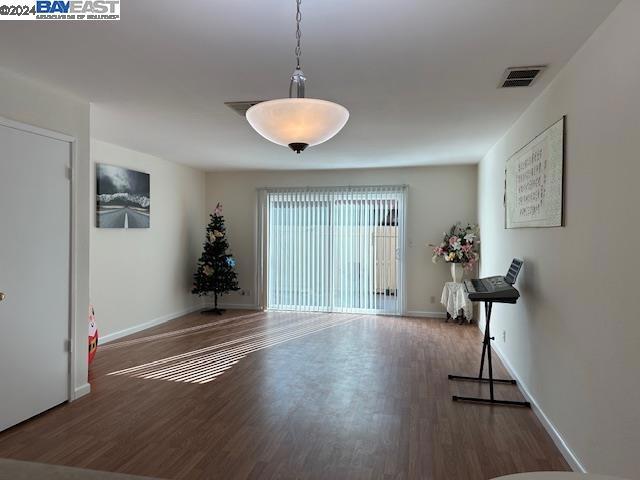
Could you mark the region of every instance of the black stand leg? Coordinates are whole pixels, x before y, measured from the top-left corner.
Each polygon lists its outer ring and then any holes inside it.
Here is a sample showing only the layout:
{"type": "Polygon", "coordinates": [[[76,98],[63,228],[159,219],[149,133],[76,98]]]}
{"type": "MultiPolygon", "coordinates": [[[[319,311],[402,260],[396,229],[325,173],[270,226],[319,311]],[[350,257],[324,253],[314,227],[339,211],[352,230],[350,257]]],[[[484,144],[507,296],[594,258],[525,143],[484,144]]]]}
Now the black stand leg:
{"type": "Polygon", "coordinates": [[[483,343],[483,347],[482,351],[480,368],[478,378],[482,378],[484,367],[485,357],[488,343],[490,342],[489,336],[490,332],[488,327],[490,314],[491,310],[491,303],[485,303],[485,311],[487,320],[487,324],[485,328],[483,343]]]}
{"type": "Polygon", "coordinates": [[[485,302],[485,308],[486,320],[480,369],[478,377],[463,376],[455,375],[448,375],[449,380],[458,380],[482,382],[489,383],[490,393],[490,398],[453,396],[452,401],[462,401],[489,404],[506,405],[527,407],[531,406],[529,402],[525,402],[501,400],[495,399],[494,392],[494,383],[503,383],[516,385],[517,381],[509,379],[494,379],[493,375],[491,345],[490,342],[494,339],[490,334],[490,322],[492,307],[492,302],[485,302]],[[487,358],[488,368],[488,378],[483,377],[485,358],[487,358]]]}

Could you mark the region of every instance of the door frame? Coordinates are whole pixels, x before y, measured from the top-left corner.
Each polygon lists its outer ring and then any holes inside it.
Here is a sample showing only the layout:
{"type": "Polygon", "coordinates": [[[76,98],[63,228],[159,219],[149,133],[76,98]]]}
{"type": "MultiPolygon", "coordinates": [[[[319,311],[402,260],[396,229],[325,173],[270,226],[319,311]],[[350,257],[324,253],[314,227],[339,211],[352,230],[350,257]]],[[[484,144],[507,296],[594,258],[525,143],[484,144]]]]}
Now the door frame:
{"type": "Polygon", "coordinates": [[[70,194],[69,201],[70,228],[69,235],[69,297],[68,342],[67,348],[68,358],[68,402],[76,399],[75,382],[77,374],[75,365],[76,345],[76,320],[78,316],[76,310],[77,286],[77,277],[76,273],[77,263],[77,255],[76,242],[77,232],[75,199],[77,194],[76,176],[77,168],[77,139],[72,136],[59,132],[16,121],[0,116],[0,125],[5,127],[24,132],[34,134],[68,143],[70,148],[70,167],[67,177],[69,181],[70,194]]]}

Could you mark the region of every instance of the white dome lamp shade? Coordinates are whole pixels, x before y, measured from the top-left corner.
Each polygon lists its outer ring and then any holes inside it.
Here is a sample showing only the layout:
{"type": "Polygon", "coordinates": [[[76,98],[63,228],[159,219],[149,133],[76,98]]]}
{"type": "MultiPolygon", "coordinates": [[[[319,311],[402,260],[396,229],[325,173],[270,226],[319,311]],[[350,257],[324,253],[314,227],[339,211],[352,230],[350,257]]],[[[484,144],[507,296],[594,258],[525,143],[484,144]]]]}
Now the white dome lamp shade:
{"type": "Polygon", "coordinates": [[[341,105],[321,99],[305,98],[305,83],[306,79],[300,67],[301,48],[300,43],[301,36],[300,25],[301,18],[300,9],[301,0],[297,0],[296,32],[297,42],[296,51],[297,66],[291,77],[289,98],[278,99],[258,103],[247,110],[246,115],[247,121],[261,136],[276,144],[289,147],[298,154],[305,150],[309,146],[318,145],[334,137],[345,125],[350,117],[347,109],[341,105]]]}
{"type": "Polygon", "coordinates": [[[309,146],[318,145],[334,137],[345,125],[349,117],[349,111],[341,105],[324,100],[307,98],[286,98],[263,102],[255,105],[246,112],[246,117],[251,126],[262,136],[273,143],[289,147],[296,152],[299,153],[309,146]]]}

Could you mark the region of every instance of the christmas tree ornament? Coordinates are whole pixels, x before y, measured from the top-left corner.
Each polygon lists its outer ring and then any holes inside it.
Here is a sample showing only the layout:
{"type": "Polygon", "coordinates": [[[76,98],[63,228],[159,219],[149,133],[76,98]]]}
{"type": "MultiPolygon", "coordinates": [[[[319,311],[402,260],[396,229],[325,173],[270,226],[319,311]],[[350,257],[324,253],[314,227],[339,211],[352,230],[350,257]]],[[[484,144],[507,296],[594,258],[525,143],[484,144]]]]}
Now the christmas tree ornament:
{"type": "Polygon", "coordinates": [[[221,203],[218,202],[214,211],[213,215],[217,217],[218,216],[222,216],[222,207],[221,203]]]}

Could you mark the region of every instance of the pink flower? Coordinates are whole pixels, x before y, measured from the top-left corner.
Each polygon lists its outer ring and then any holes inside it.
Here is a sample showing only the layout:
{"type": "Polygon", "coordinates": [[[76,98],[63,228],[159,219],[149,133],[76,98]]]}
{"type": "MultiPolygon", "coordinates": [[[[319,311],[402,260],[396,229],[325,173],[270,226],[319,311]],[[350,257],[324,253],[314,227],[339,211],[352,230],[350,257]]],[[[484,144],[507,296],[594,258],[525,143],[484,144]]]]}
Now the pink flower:
{"type": "Polygon", "coordinates": [[[449,244],[452,246],[459,242],[459,238],[456,236],[451,236],[449,239],[449,244]]]}
{"type": "Polygon", "coordinates": [[[468,261],[464,266],[465,269],[470,270],[473,268],[476,263],[477,260],[476,257],[471,257],[468,261]]]}
{"type": "Polygon", "coordinates": [[[466,244],[461,247],[461,248],[463,252],[467,253],[471,251],[473,247],[472,246],[471,244],[466,244]]]}

